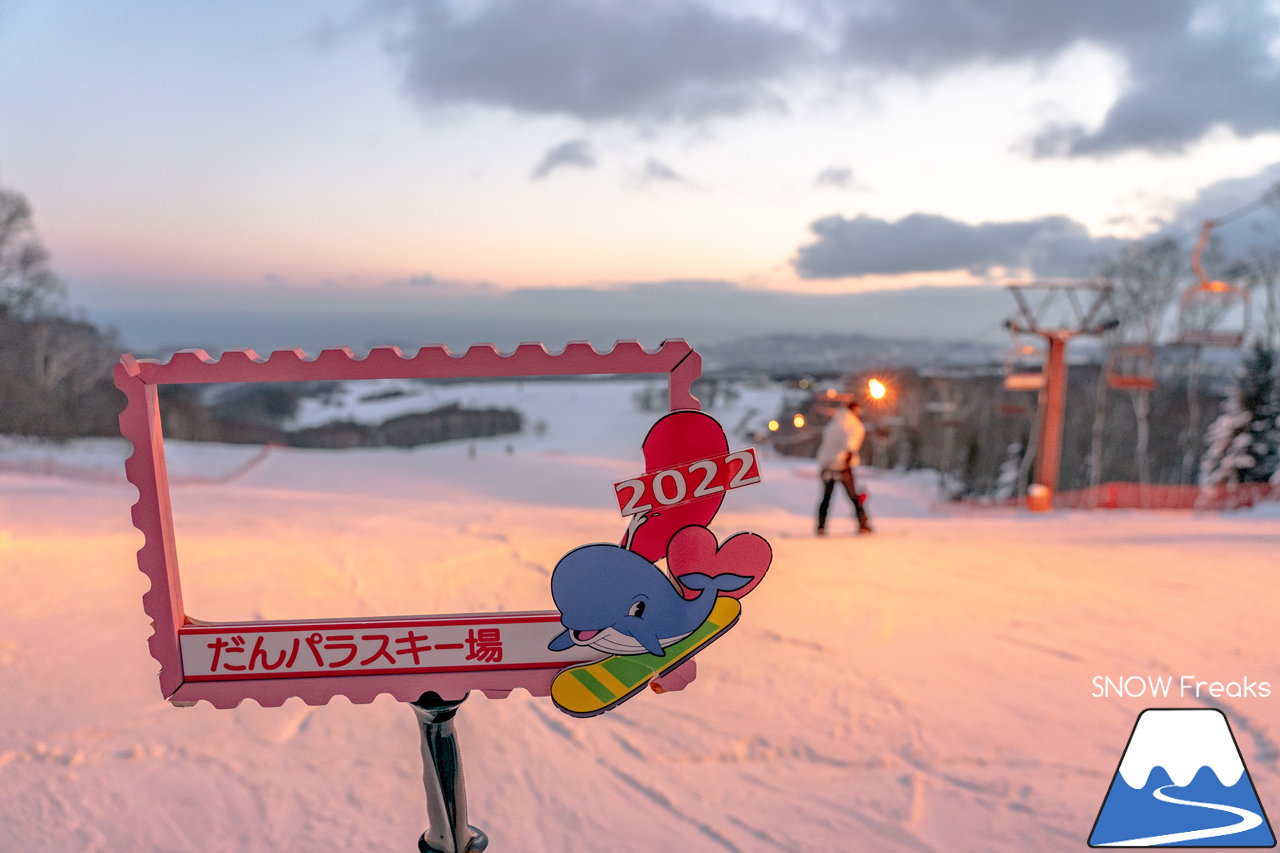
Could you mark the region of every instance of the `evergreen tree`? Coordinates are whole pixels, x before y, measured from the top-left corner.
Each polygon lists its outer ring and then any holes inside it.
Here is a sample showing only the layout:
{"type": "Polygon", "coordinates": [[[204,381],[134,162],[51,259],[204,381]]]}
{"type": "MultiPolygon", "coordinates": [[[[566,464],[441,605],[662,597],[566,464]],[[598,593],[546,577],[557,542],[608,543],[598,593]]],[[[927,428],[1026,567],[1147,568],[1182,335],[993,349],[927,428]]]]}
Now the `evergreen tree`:
{"type": "Polygon", "coordinates": [[[1266,483],[1275,479],[1280,472],[1280,399],[1277,395],[1276,353],[1258,343],[1244,364],[1238,383],[1230,389],[1219,416],[1209,428],[1206,438],[1207,448],[1200,467],[1200,484],[1203,489],[1218,489],[1246,483],[1266,483]]]}

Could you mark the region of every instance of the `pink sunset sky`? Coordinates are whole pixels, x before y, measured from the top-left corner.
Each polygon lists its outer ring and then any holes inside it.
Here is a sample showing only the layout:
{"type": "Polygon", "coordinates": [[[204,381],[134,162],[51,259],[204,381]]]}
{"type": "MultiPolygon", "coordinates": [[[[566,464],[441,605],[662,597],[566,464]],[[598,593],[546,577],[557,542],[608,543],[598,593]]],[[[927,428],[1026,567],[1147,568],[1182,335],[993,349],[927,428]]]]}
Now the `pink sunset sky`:
{"type": "MultiPolygon", "coordinates": [[[[1280,178],[1280,13],[1275,3],[1169,2],[1141,9],[1100,0],[1051,9],[987,0],[952,3],[674,2],[407,3],[340,0],[283,6],[11,0],[0,11],[0,184],[25,193],[35,209],[37,226],[76,303],[149,346],[205,337],[230,346],[259,343],[235,330],[273,323],[272,344],[320,309],[383,318],[462,312],[521,319],[510,294],[574,288],[585,317],[619,310],[601,293],[719,287],[723,326],[769,314],[782,325],[805,327],[820,301],[836,295],[937,285],[985,289],[1012,279],[1085,277],[1126,239],[1175,234],[1256,199],[1280,178]]],[[[924,299],[901,303],[906,317],[841,318],[845,325],[967,337],[978,320],[924,299]]],[[[1271,219],[1225,237],[1238,244],[1277,224],[1271,219]]]]}

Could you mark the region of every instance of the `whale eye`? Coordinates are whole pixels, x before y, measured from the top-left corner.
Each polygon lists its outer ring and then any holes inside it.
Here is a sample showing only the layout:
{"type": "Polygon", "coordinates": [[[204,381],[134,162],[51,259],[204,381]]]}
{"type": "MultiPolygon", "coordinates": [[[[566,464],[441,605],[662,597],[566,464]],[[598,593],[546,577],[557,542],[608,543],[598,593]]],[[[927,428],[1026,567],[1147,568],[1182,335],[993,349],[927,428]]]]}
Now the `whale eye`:
{"type": "Polygon", "coordinates": [[[641,617],[645,609],[645,603],[641,601],[633,603],[633,604],[628,611],[628,616],[641,617]]]}

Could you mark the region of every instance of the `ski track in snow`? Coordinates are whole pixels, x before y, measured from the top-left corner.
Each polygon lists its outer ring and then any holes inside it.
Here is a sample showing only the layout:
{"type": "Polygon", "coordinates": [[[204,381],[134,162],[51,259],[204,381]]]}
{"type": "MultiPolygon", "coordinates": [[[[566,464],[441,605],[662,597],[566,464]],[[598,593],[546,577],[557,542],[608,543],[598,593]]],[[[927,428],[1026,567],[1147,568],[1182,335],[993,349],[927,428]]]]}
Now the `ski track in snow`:
{"type": "MultiPolygon", "coordinates": [[[[520,691],[500,702],[473,695],[458,716],[473,823],[490,834],[493,851],[738,851],[1015,853],[1082,849],[1135,716],[1151,699],[1092,699],[1093,675],[1190,673],[1208,679],[1276,679],[1271,652],[1280,642],[1272,580],[1280,513],[1063,513],[1047,516],[936,505],[931,474],[862,473],[877,534],[856,538],[846,507],[836,503],[827,539],[810,535],[817,485],[810,466],[762,452],[763,484],[731,494],[714,525],[720,535],[752,529],[772,540],[775,564],[730,635],[699,656],[699,679],[683,692],[642,695],[600,719],[574,720],[520,691]]],[[[141,539],[129,525],[132,487],[0,472],[0,775],[7,851],[380,851],[410,848],[425,826],[416,726],[409,710],[386,698],[358,707],[341,698],[315,709],[293,699],[280,708],[174,709],[159,699],[134,555],[141,539]]],[[[561,427],[548,407],[546,435],[479,441],[473,461],[462,444],[407,451],[274,451],[233,481],[173,488],[187,609],[197,618],[266,618],[550,608],[547,579],[559,556],[586,542],[617,541],[623,529],[610,484],[638,469],[640,441],[654,417],[628,409],[631,391],[622,383],[606,393],[623,401],[610,421],[561,427]]],[[[1220,699],[1212,703],[1229,714],[1261,796],[1280,789],[1280,752],[1264,701],[1220,699]]],[[[254,449],[174,444],[169,455],[174,475],[211,480],[244,464],[254,449]]],[[[45,452],[101,469],[124,458],[119,444],[95,442],[45,452]]],[[[745,402],[720,420],[735,424],[745,402]]]]}

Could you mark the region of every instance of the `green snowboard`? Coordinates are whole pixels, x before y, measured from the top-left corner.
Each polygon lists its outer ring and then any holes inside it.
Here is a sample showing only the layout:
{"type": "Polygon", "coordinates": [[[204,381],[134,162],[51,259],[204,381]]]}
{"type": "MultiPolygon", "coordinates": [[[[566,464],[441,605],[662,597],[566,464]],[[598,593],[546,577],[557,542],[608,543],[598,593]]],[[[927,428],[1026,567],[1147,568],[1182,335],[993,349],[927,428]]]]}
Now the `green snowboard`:
{"type": "Polygon", "coordinates": [[[689,636],[665,649],[666,655],[661,657],[647,653],[609,656],[599,661],[566,669],[557,674],[551,686],[552,701],[563,711],[576,717],[590,717],[606,712],[634,695],[653,679],[674,669],[716,639],[735,624],[741,613],[741,603],[733,597],[721,596],[716,602],[707,620],[689,636]]]}

